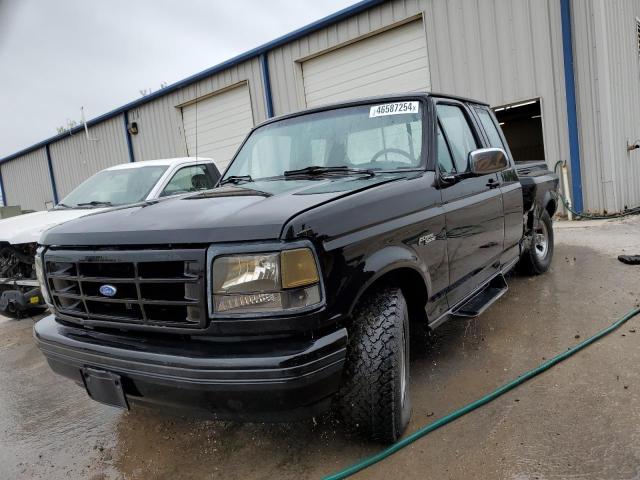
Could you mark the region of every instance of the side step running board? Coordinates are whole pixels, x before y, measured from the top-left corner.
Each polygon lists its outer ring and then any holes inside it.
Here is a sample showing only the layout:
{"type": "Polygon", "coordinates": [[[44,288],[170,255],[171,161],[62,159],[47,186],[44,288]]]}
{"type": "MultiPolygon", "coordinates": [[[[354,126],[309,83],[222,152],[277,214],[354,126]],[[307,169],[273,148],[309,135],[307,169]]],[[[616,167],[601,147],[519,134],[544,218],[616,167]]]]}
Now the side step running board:
{"type": "Polygon", "coordinates": [[[463,304],[452,311],[452,316],[465,317],[476,317],[483,313],[484,311],[508,291],[508,287],[504,275],[500,274],[493,279],[481,290],[463,304]]]}

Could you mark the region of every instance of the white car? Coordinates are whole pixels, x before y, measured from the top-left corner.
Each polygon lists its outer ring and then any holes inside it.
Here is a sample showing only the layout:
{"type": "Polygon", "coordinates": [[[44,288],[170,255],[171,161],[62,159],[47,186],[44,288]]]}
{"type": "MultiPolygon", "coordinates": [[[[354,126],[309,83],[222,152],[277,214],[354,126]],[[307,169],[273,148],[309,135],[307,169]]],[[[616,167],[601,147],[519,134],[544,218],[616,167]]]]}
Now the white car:
{"type": "Polygon", "coordinates": [[[0,220],[0,313],[15,314],[30,307],[42,305],[42,299],[33,267],[34,257],[40,235],[47,229],[73,219],[110,208],[212,188],[217,184],[220,174],[212,159],[197,157],[185,157],[122,164],[100,171],[85,181],[65,197],[51,210],[41,211],[0,220]]]}

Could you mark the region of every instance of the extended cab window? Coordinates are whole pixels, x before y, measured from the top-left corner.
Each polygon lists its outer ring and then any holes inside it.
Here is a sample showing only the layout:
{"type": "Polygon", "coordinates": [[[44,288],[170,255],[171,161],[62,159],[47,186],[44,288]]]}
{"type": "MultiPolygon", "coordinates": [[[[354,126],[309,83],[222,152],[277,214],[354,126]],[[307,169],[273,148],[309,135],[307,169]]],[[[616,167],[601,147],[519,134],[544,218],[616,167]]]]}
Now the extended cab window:
{"type": "Polygon", "coordinates": [[[267,124],[254,131],[237,154],[225,177],[236,176],[250,176],[252,180],[283,176],[286,171],[314,166],[325,167],[342,166],[361,169],[390,170],[419,168],[422,163],[423,144],[421,103],[417,101],[400,101],[341,108],[301,115],[267,124]]]}
{"type": "Polygon", "coordinates": [[[200,190],[209,189],[215,187],[216,179],[212,177],[210,171],[205,164],[201,164],[180,168],[175,174],[163,190],[160,196],[163,197],[192,192],[200,190]]]}
{"type": "Polygon", "coordinates": [[[482,108],[477,108],[476,111],[480,120],[481,124],[487,135],[491,147],[504,149],[504,145],[494,121],[490,113],[486,109],[482,108]]]}
{"type": "Polygon", "coordinates": [[[470,152],[477,149],[478,145],[466,115],[461,107],[456,105],[442,104],[438,104],[436,108],[439,120],[446,136],[455,164],[456,168],[459,173],[467,172],[469,168],[468,161],[468,156],[470,152]]]}

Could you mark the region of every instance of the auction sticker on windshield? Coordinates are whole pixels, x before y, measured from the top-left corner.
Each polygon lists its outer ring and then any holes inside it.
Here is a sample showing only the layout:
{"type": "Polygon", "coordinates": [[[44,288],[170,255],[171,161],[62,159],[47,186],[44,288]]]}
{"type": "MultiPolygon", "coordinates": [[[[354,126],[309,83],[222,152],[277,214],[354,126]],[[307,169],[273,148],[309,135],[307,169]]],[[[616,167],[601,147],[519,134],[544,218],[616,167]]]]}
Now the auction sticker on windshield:
{"type": "Polygon", "coordinates": [[[409,102],[398,102],[372,106],[370,110],[369,118],[389,115],[418,113],[419,109],[419,101],[411,101],[409,102]]]}

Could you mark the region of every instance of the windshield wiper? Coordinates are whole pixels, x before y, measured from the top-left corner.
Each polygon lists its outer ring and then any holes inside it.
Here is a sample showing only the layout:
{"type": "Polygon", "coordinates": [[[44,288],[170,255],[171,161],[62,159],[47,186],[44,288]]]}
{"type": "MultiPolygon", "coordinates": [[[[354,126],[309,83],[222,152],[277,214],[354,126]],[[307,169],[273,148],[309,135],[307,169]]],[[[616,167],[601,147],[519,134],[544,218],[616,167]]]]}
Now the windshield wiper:
{"type": "Polygon", "coordinates": [[[224,185],[228,183],[238,184],[242,182],[251,182],[253,178],[249,175],[232,175],[225,178],[220,182],[220,186],[224,185]]]}
{"type": "Polygon", "coordinates": [[[106,201],[98,201],[94,200],[89,202],[79,203],[77,205],[78,207],[85,206],[113,206],[112,202],[106,201]]]}
{"type": "Polygon", "coordinates": [[[70,209],[74,208],[70,205],[63,203],[59,203],[55,205],[55,208],[60,208],[70,209]]]}
{"type": "Polygon", "coordinates": [[[372,169],[362,169],[352,168],[345,166],[310,166],[300,169],[287,171],[283,172],[285,177],[294,176],[302,176],[307,175],[311,176],[336,173],[349,174],[364,174],[372,177],[376,174],[372,169]]]}

